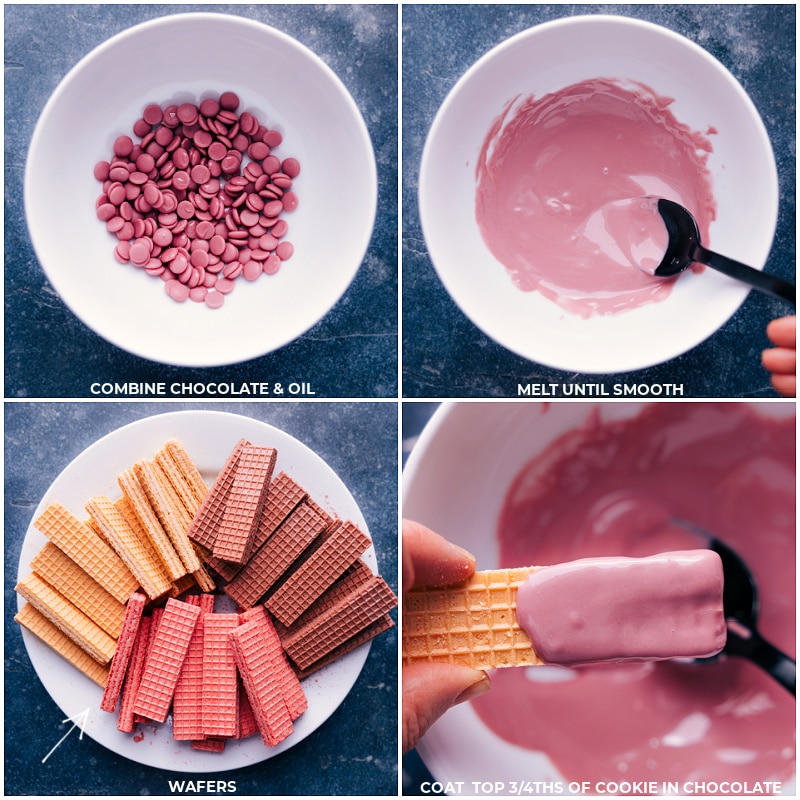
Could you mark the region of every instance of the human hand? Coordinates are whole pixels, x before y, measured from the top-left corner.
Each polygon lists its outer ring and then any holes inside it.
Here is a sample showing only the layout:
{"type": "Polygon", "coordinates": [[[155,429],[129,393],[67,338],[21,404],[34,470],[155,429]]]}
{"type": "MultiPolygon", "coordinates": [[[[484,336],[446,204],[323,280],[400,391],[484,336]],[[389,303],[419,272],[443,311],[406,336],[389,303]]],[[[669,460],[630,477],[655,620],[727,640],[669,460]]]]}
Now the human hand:
{"type": "Polygon", "coordinates": [[[762,354],[762,366],[771,373],[771,384],[779,394],[788,397],[796,397],[796,316],[788,316],[774,320],[768,324],[766,331],[768,336],[774,347],[764,350],[762,354]]]}
{"type": "MultiPolygon", "coordinates": [[[[444,664],[413,664],[404,667],[402,674],[403,724],[403,753],[411,750],[434,722],[451,707],[486,692],[490,687],[489,679],[485,672],[465,666],[444,664]]],[[[409,520],[403,520],[403,565],[402,590],[404,594],[414,586],[441,586],[459,582],[468,578],[475,572],[475,558],[471,554],[420,524],[409,520]]]]}

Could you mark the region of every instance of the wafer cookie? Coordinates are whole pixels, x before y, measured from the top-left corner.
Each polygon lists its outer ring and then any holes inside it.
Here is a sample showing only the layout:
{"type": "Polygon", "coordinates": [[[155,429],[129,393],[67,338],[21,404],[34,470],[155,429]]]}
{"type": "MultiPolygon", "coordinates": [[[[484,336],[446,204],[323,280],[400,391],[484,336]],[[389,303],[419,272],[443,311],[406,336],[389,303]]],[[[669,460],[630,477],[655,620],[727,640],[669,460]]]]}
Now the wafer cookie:
{"type": "Polygon", "coordinates": [[[137,632],[147,598],[142,592],[135,592],[128,601],[123,629],[118,639],[108,678],[100,705],[101,711],[114,712],[121,692],[133,649],[137,632]]]}
{"type": "Polygon", "coordinates": [[[189,643],[200,613],[200,607],[171,598],[167,602],[148,652],[143,674],[134,705],[134,713],[159,722],[165,721],[189,643]]]}
{"type": "MultiPolygon", "coordinates": [[[[306,490],[295,481],[286,472],[280,472],[270,483],[268,496],[260,519],[253,543],[253,551],[258,550],[289,515],[307,496],[306,490]]],[[[243,565],[222,560],[210,555],[207,562],[212,569],[227,581],[232,580],[243,565]]]]}
{"type": "Polygon", "coordinates": [[[276,745],[293,733],[293,723],[278,680],[272,665],[272,649],[263,636],[259,625],[255,620],[239,626],[231,632],[231,639],[238,667],[263,741],[269,747],[276,745]]]}
{"type": "Polygon", "coordinates": [[[319,546],[313,545],[310,552],[266,602],[266,608],[282,623],[288,626],[346,571],[370,545],[370,539],[351,521],[346,521],[319,538],[319,546]]]}
{"type": "Polygon", "coordinates": [[[133,707],[143,671],[147,649],[152,618],[144,615],[140,620],[137,630],[122,693],[122,699],[117,724],[118,730],[122,732],[132,732],[135,728],[133,707]]]}
{"type": "Polygon", "coordinates": [[[187,534],[192,541],[210,551],[213,546],[231,487],[233,482],[235,470],[242,448],[250,442],[242,438],[237,443],[225,462],[222,469],[206,495],[199,509],[195,515],[187,534]]]}
{"type": "Polygon", "coordinates": [[[167,441],[164,446],[156,455],[156,459],[172,483],[176,491],[182,499],[189,515],[194,517],[208,492],[208,488],[199,470],[180,441],[174,438],[167,441]]]}
{"type": "Polygon", "coordinates": [[[278,682],[291,718],[294,722],[308,707],[308,701],[297,677],[291,667],[284,653],[283,648],[272,621],[264,606],[256,606],[239,615],[243,624],[254,623],[258,626],[259,634],[266,644],[270,653],[272,669],[278,682]]]}
{"type": "Polygon", "coordinates": [[[232,645],[230,641],[230,634],[239,624],[238,614],[233,613],[205,614],[203,622],[202,722],[204,738],[225,737],[236,737],[239,729],[238,674],[232,645]]]}
{"type": "Polygon", "coordinates": [[[226,743],[225,739],[217,738],[208,738],[191,742],[191,749],[201,751],[220,753],[224,751],[226,743]]]}
{"type": "Polygon", "coordinates": [[[63,552],[51,542],[47,542],[31,562],[31,570],[62,594],[65,598],[108,633],[112,638],[117,639],[122,628],[126,606],[111,595],[63,552]]]}
{"type": "Polygon", "coordinates": [[[20,581],[16,586],[16,591],[60,630],[99,663],[106,664],[110,661],[114,654],[116,643],[107,633],[48,584],[32,573],[20,581]]]}
{"type": "Polygon", "coordinates": [[[13,619],[74,666],[99,686],[104,688],[108,675],[108,667],[100,664],[60,630],[30,603],[25,603],[13,619]]]}
{"type": "MultiPolygon", "coordinates": [[[[147,639],[145,646],[144,662],[145,664],[152,649],[161,619],[164,613],[164,607],[154,607],[151,612],[150,617],[150,624],[147,639]]],[[[147,717],[136,712],[134,708],[137,696],[133,696],[131,704],[131,713],[135,723],[149,721],[147,717]]],[[[142,675],[144,672],[144,663],[142,666],[142,675]]],[[[137,687],[137,695],[138,693],[138,685],[137,687]]]]}
{"type": "Polygon", "coordinates": [[[378,576],[372,576],[367,582],[350,594],[317,616],[308,624],[291,633],[283,642],[287,654],[300,669],[305,669],[367,627],[397,605],[397,598],[383,579],[378,576]]]}
{"type": "Polygon", "coordinates": [[[105,496],[96,496],[87,501],[86,509],[103,533],[111,545],[137,579],[141,587],[150,599],[154,599],[169,591],[171,582],[161,561],[157,558],[153,548],[148,546],[131,526],[117,505],[105,496]]]}
{"type": "Polygon", "coordinates": [[[226,561],[242,564],[253,552],[253,544],[269,490],[269,486],[277,457],[277,451],[273,448],[248,444],[242,448],[234,473],[234,477],[218,532],[212,548],[215,557],[226,561]]]}
{"type": "Polygon", "coordinates": [[[138,581],[115,551],[103,541],[86,525],[58,502],[51,504],[34,522],[35,526],[54,544],[65,553],[117,600],[124,604],[128,598],[139,586],[138,581]]]}
{"type": "Polygon", "coordinates": [[[199,740],[204,738],[203,722],[203,642],[205,617],[213,612],[214,600],[213,594],[187,595],[185,602],[199,606],[201,611],[190,642],[176,685],[173,698],[173,737],[177,740],[199,740]]]}
{"type": "Polygon", "coordinates": [[[239,728],[236,738],[242,739],[247,738],[258,732],[258,725],[256,721],[254,713],[240,674],[238,675],[239,687],[239,728]]]}
{"type": "Polygon", "coordinates": [[[201,563],[186,533],[191,522],[191,518],[163,472],[155,462],[142,460],[134,464],[134,471],[163,529],[167,534],[187,573],[193,573],[200,568],[201,563]]]}
{"type": "Polygon", "coordinates": [[[426,662],[460,664],[482,669],[510,666],[540,665],[542,661],[532,646],[529,638],[516,622],[516,591],[535,568],[517,568],[476,572],[469,580],[450,587],[415,589],[405,594],[403,604],[402,647],[403,664],[426,662]]]}
{"type": "Polygon", "coordinates": [[[309,625],[318,617],[334,605],[345,599],[370,580],[373,576],[372,570],[362,559],[358,559],[355,563],[348,568],[343,575],[289,626],[283,625],[279,620],[275,620],[275,627],[282,641],[300,629],[309,625]]]}
{"type": "Polygon", "coordinates": [[[119,487],[130,502],[134,512],[140,521],[147,535],[165,566],[168,574],[173,581],[192,571],[185,567],[151,505],[150,501],[133,468],[129,468],[121,472],[117,477],[119,487]]]}
{"type": "Polygon", "coordinates": [[[278,529],[255,554],[248,563],[225,588],[225,592],[244,608],[248,608],[253,605],[275,584],[291,565],[314,540],[318,536],[322,533],[331,521],[331,516],[305,501],[295,509],[278,529]]]}
{"type": "Polygon", "coordinates": [[[366,643],[380,634],[394,627],[394,622],[388,613],[369,625],[321,658],[315,661],[305,669],[300,669],[295,666],[294,670],[299,680],[303,680],[320,669],[335,661],[366,643]]]}

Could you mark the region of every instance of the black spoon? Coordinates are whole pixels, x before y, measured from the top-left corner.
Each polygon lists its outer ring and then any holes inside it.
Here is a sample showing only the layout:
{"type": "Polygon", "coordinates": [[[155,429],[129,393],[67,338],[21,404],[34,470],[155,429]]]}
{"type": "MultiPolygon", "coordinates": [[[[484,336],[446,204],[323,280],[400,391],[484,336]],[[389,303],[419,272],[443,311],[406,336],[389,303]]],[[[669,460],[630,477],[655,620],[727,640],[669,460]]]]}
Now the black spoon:
{"type": "Polygon", "coordinates": [[[746,283],[758,290],[789,302],[794,306],[796,294],[795,286],[783,280],[760,271],[722,255],[713,252],[702,246],[698,227],[692,215],[682,206],[672,201],[660,198],[656,205],[668,231],[668,242],[666,251],[660,263],[653,274],[660,277],[670,277],[678,274],[696,262],[706,265],[731,277],[746,283]]]}
{"type": "Polygon", "coordinates": [[[716,538],[711,538],[708,547],[720,556],[724,574],[723,606],[727,624],[727,639],[723,650],[715,656],[695,659],[696,662],[706,662],[715,660],[724,655],[748,658],[768,673],[794,696],[796,692],[796,662],[761,637],[756,626],[760,605],[755,581],[750,571],[736,552],[716,538]]]}

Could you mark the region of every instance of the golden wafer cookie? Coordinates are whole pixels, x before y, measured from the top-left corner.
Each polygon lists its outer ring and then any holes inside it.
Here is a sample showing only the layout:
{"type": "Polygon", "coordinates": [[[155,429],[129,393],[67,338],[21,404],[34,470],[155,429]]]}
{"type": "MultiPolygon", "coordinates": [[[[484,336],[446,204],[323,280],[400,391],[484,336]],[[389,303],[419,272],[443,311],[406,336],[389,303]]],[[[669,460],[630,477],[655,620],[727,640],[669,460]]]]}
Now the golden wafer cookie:
{"type": "Polygon", "coordinates": [[[61,631],[30,603],[26,603],[14,617],[15,621],[29,631],[101,687],[105,686],[110,668],[100,664],[61,631]]]}
{"type": "Polygon", "coordinates": [[[138,461],[134,467],[134,471],[163,529],[167,534],[187,573],[193,573],[201,567],[201,563],[186,533],[191,521],[181,501],[172,488],[167,478],[155,463],[150,461],[138,461]]]}
{"type": "Polygon", "coordinates": [[[528,636],[518,625],[516,617],[516,591],[535,568],[516,568],[477,572],[467,581],[448,587],[414,589],[404,596],[402,618],[402,648],[403,664],[423,662],[460,664],[482,669],[512,666],[541,665],[543,661],[535,652],[528,636]]]}
{"type": "Polygon", "coordinates": [[[52,586],[74,605],[102,628],[115,640],[119,637],[125,615],[125,605],[117,600],[104,589],[62,551],[49,541],[31,561],[31,570],[41,578],[52,586]]]}
{"type": "MultiPolygon", "coordinates": [[[[209,490],[199,470],[180,441],[174,438],[166,442],[160,453],[166,455],[176,467],[183,480],[182,485],[190,489],[194,497],[194,503],[186,502],[186,508],[193,517],[209,490]]],[[[173,474],[167,470],[171,480],[173,479],[173,474]]],[[[174,477],[176,482],[178,477],[176,473],[174,477]]],[[[180,490],[176,483],[176,490],[180,490]]]]}
{"type": "Polygon", "coordinates": [[[20,580],[14,589],[67,636],[100,664],[107,664],[113,657],[117,643],[101,628],[38,576],[32,573],[20,580]]]}
{"type": "Polygon", "coordinates": [[[86,502],[86,509],[92,518],[101,529],[112,546],[136,577],[144,591],[151,600],[169,591],[171,582],[162,563],[131,526],[122,512],[108,497],[97,496],[86,502]]]}
{"type": "Polygon", "coordinates": [[[130,595],[139,587],[138,581],[115,551],[86,525],[60,504],[56,502],[47,507],[43,513],[34,521],[34,525],[54,544],[64,552],[121,603],[125,603],[130,595]]]}
{"type": "Polygon", "coordinates": [[[122,471],[117,477],[119,485],[123,493],[130,501],[135,513],[165,566],[171,579],[176,580],[191,571],[186,569],[176,551],[150,503],[149,499],[133,469],[131,468],[122,471]]]}

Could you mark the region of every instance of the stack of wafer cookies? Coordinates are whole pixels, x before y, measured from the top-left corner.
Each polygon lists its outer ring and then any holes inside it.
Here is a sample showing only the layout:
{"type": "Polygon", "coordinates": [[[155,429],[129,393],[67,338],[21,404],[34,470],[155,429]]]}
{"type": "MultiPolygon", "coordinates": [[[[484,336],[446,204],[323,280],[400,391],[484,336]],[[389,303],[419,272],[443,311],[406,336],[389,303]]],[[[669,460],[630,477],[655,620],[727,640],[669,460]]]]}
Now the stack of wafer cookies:
{"type": "Polygon", "coordinates": [[[519,625],[516,616],[516,591],[536,567],[492,570],[477,572],[467,581],[447,587],[426,587],[408,592],[403,599],[402,658],[404,664],[423,662],[458,664],[484,669],[512,666],[541,665],[543,661],[534,650],[529,638],[519,625]]]}
{"type": "Polygon", "coordinates": [[[308,705],[300,680],[394,625],[389,612],[398,602],[388,585],[361,559],[371,542],[356,524],[332,516],[285,472],[275,473],[277,451],[239,440],[212,486],[208,488],[180,442],[172,439],[151,460],[141,460],[117,476],[122,497],[94,496],[85,503],[90,518],[83,522],[55,503],[34,522],[51,540],[33,561],[31,575],[16,587],[29,601],[17,619],[105,688],[100,708],[118,714],[118,730],[132,733],[137,722],[165,722],[171,711],[173,736],[199,749],[221,752],[227,740],[259,734],[268,747],[285,740],[308,705]],[[214,576],[238,613],[214,612],[214,576]]]}
{"type": "Polygon", "coordinates": [[[150,602],[180,594],[195,585],[209,591],[215,587],[186,531],[208,490],[197,468],[178,440],[170,440],[149,462],[140,462],[117,476],[123,495],[113,502],[103,495],[87,499],[88,519],[80,519],[58,502],[51,503],[33,523],[49,540],[31,562],[31,574],[20,580],[16,591],[29,602],[16,617],[20,623],[96,682],[104,681],[121,632],[127,600],[139,589],[150,602]]]}

